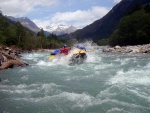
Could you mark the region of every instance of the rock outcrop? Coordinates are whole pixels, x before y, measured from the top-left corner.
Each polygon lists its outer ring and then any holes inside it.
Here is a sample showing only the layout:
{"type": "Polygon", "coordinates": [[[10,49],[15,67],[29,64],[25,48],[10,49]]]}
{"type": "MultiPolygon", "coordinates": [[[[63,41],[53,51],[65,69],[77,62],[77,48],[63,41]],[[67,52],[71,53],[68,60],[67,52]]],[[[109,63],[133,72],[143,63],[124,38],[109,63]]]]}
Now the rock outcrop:
{"type": "Polygon", "coordinates": [[[26,66],[29,64],[25,62],[20,59],[20,55],[19,54],[24,51],[21,50],[19,49],[14,48],[16,49],[5,47],[1,47],[0,45],[0,70],[14,67],[15,66],[26,66]]]}

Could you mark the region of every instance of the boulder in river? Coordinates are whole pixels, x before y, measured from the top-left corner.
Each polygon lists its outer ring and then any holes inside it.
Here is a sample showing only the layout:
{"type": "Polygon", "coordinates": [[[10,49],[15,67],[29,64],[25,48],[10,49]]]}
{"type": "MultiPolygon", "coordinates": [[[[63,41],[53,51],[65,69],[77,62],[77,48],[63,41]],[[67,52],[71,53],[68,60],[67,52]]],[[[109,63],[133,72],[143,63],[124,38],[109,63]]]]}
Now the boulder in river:
{"type": "Polygon", "coordinates": [[[16,50],[18,49],[14,50],[16,49],[11,49],[7,47],[0,47],[0,70],[14,67],[15,66],[26,66],[29,64],[23,61],[19,58],[21,51],[20,49],[16,50]]]}

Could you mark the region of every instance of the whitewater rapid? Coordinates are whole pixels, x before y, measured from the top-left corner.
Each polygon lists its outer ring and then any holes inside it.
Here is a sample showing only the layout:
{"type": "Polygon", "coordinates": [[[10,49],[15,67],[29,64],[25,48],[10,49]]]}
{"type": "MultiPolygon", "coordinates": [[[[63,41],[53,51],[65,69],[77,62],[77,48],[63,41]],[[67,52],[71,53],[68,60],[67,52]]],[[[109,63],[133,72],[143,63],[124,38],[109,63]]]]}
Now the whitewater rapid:
{"type": "Polygon", "coordinates": [[[63,56],[57,58],[52,61],[48,60],[50,53],[48,52],[40,52],[26,53],[22,54],[22,59],[31,64],[27,67],[17,67],[10,69],[0,71],[0,78],[3,80],[0,84],[0,112],[3,113],[68,113],[150,113],[150,54],[141,54],[119,53],[103,53],[101,48],[96,48],[88,45],[87,48],[92,49],[95,51],[87,52],[87,59],[85,63],[79,65],[71,66],[68,65],[68,61],[69,55],[67,57],[63,56]]]}

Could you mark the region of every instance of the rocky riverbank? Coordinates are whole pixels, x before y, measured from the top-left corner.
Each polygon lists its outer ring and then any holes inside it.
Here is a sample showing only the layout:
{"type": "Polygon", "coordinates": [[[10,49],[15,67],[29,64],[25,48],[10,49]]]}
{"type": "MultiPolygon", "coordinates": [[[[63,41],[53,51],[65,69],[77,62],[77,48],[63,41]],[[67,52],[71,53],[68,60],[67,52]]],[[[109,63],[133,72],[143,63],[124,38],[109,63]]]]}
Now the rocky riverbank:
{"type": "Polygon", "coordinates": [[[15,66],[26,66],[29,64],[25,62],[20,59],[20,55],[23,51],[21,49],[8,47],[4,47],[0,46],[0,70],[1,70],[14,67],[15,66]]]}
{"type": "Polygon", "coordinates": [[[122,46],[108,47],[103,49],[103,52],[115,52],[128,53],[134,53],[132,54],[141,53],[150,53],[150,44],[144,44],[146,45],[142,45],[130,46],[124,46],[120,47],[122,46]]]}
{"type": "MultiPolygon", "coordinates": [[[[20,59],[20,54],[25,51],[20,50],[22,49],[8,47],[4,47],[0,46],[0,70],[14,67],[15,66],[28,66],[29,64],[25,62],[20,59]]],[[[107,47],[103,49],[103,52],[114,52],[129,53],[134,53],[132,54],[141,53],[150,53],[150,44],[146,44],[144,45],[128,46],[123,46],[107,47]]],[[[52,50],[46,49],[41,49],[37,50],[29,51],[31,52],[45,52],[45,51],[49,52],[52,50]]]]}

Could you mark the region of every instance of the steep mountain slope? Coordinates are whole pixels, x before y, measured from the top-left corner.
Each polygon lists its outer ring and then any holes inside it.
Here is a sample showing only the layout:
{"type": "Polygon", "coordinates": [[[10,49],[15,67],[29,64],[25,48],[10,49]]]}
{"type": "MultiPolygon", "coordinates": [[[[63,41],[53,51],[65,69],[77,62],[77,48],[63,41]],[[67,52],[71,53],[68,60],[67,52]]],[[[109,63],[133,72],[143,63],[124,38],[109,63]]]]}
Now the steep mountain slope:
{"type": "Polygon", "coordinates": [[[138,6],[134,8],[134,9],[121,19],[117,28],[110,37],[109,40],[109,45],[112,46],[121,45],[119,46],[134,45],[139,45],[146,44],[150,43],[150,31],[149,33],[150,27],[150,4],[147,4],[143,6],[138,6]]]}
{"type": "Polygon", "coordinates": [[[134,7],[139,4],[144,5],[142,4],[149,3],[150,1],[150,0],[122,0],[121,2],[112,8],[112,10],[110,10],[108,14],[107,14],[102,18],[96,21],[91,24],[80,30],[78,30],[75,32],[71,34],[72,35],[67,37],[73,37],[79,39],[91,39],[95,41],[97,41],[104,38],[108,38],[113,32],[117,26],[122,17],[134,7]]]}
{"type": "Polygon", "coordinates": [[[26,27],[32,31],[36,33],[40,31],[40,28],[36,27],[38,26],[28,18],[26,17],[17,18],[10,16],[6,16],[7,18],[15,22],[19,22],[25,27],[26,27]]]}

